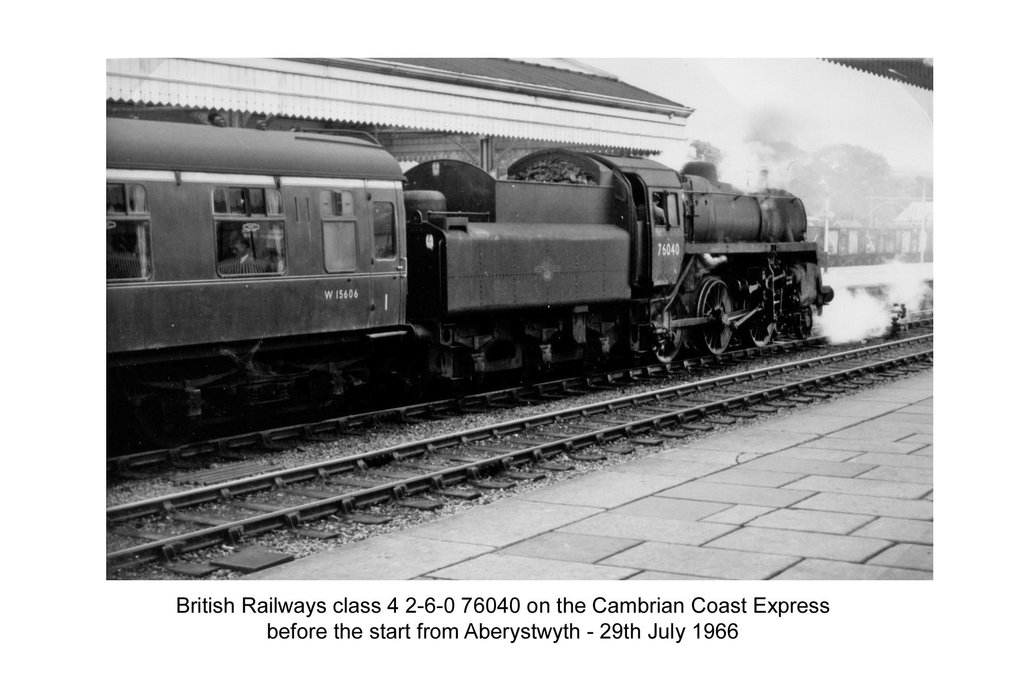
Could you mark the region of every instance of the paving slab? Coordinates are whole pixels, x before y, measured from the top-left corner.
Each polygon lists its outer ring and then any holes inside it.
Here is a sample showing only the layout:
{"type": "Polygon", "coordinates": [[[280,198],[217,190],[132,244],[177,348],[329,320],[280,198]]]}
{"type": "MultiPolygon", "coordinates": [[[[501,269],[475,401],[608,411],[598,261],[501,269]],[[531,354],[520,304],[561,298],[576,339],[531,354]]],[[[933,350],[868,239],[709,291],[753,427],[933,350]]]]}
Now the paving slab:
{"type": "Polygon", "coordinates": [[[899,440],[902,441],[919,444],[925,442],[930,443],[934,443],[933,433],[916,433],[899,440]]]}
{"type": "Polygon", "coordinates": [[[711,464],[721,466],[730,466],[739,464],[742,451],[730,450],[721,450],[709,448],[704,448],[699,445],[705,439],[697,439],[694,444],[681,448],[669,449],[653,455],[652,458],[669,458],[684,461],[691,461],[700,464],[711,464]]]}
{"type": "Polygon", "coordinates": [[[800,479],[800,475],[789,473],[736,467],[704,476],[700,481],[714,482],[740,485],[773,487],[779,487],[800,479]]]}
{"type": "Polygon", "coordinates": [[[648,570],[721,579],[768,579],[799,561],[797,557],[781,555],[753,553],[656,542],[646,542],[602,561],[603,565],[621,566],[648,570]]]}
{"type": "Polygon", "coordinates": [[[813,448],[834,449],[858,452],[873,452],[903,454],[908,454],[924,446],[924,443],[878,441],[867,438],[839,438],[826,437],[809,441],[802,446],[806,448],[813,448]]]}
{"type": "Polygon", "coordinates": [[[656,571],[645,571],[628,578],[630,580],[700,580],[707,581],[714,578],[701,577],[694,575],[687,575],[656,571]]]}
{"type": "Polygon", "coordinates": [[[909,455],[933,456],[933,446],[927,446],[914,451],[909,455]]]}
{"type": "MultiPolygon", "coordinates": [[[[907,423],[888,422],[883,420],[872,420],[856,426],[846,428],[829,434],[829,438],[844,439],[867,439],[875,441],[898,442],[907,440],[909,437],[923,433],[921,426],[907,423]]],[[[918,440],[917,443],[924,444],[931,443],[930,437],[925,440],[918,440]]]]}
{"type": "Polygon", "coordinates": [[[911,405],[907,405],[901,408],[899,412],[906,414],[917,414],[932,417],[934,412],[933,406],[929,403],[919,403],[911,405]]]}
{"type": "Polygon", "coordinates": [[[835,462],[837,463],[849,460],[863,452],[859,450],[843,450],[829,449],[817,447],[797,446],[768,454],[763,458],[775,458],[780,459],[784,458],[807,459],[811,460],[835,462]]]}
{"type": "Polygon", "coordinates": [[[744,467],[764,471],[775,471],[797,475],[817,475],[843,477],[855,477],[876,468],[869,465],[835,462],[828,460],[818,460],[807,458],[799,458],[785,457],[780,454],[773,454],[761,457],[744,464],[744,467]]]}
{"type": "Polygon", "coordinates": [[[933,425],[925,420],[929,417],[924,415],[917,415],[905,414],[898,417],[894,415],[890,415],[868,421],[868,426],[891,430],[894,432],[901,431],[909,433],[917,433],[931,436],[933,429],[933,425]],[[902,418],[917,418],[916,420],[902,418]]]}
{"type": "MultiPolygon", "coordinates": [[[[796,412],[790,415],[772,420],[768,425],[772,431],[779,431],[794,432],[802,434],[813,433],[820,436],[859,424],[865,420],[863,415],[845,415],[833,412],[819,412],[817,406],[805,412],[796,412]]],[[[827,404],[819,408],[830,408],[827,404]]]]}
{"type": "Polygon", "coordinates": [[[558,531],[562,532],[597,535],[626,539],[632,539],[694,545],[700,545],[735,529],[732,525],[699,521],[690,521],[665,518],[628,515],[610,512],[601,514],[567,525],[558,531]]]}
{"type": "Polygon", "coordinates": [[[657,474],[668,475],[678,478],[678,482],[696,478],[725,469],[731,464],[723,464],[705,463],[668,456],[658,455],[643,458],[615,467],[615,472],[641,472],[647,474],[657,474]]]}
{"type": "Polygon", "coordinates": [[[811,532],[754,527],[745,527],[717,539],[706,546],[713,548],[731,549],[747,552],[779,554],[801,557],[809,557],[852,562],[864,562],[872,556],[892,545],[888,541],[811,532]]]}
{"type": "Polygon", "coordinates": [[[759,454],[770,453],[801,444],[817,438],[818,434],[790,431],[772,431],[769,426],[757,425],[737,429],[715,436],[700,439],[693,443],[694,448],[722,450],[759,454]]]}
{"type": "Polygon", "coordinates": [[[895,383],[873,388],[862,392],[857,395],[857,399],[863,401],[902,402],[909,404],[917,403],[929,398],[933,395],[932,384],[903,384],[895,383]]]}
{"type": "Polygon", "coordinates": [[[634,500],[654,494],[679,483],[679,478],[671,475],[636,473],[610,470],[602,472],[597,472],[527,493],[520,498],[534,502],[603,508],[612,508],[634,500]]]}
{"type": "Polygon", "coordinates": [[[694,521],[703,519],[710,515],[723,511],[730,508],[730,504],[653,496],[629,503],[608,512],[616,514],[694,521]]]}
{"type": "Polygon", "coordinates": [[[501,554],[533,558],[544,558],[585,563],[592,563],[639,544],[641,540],[573,533],[561,531],[544,534],[499,550],[501,554]]]}
{"type": "Polygon", "coordinates": [[[706,517],[703,521],[727,524],[742,525],[760,516],[773,511],[774,509],[769,507],[746,505],[736,505],[706,517]]]}
{"type": "Polygon", "coordinates": [[[566,561],[497,554],[489,554],[438,570],[429,575],[434,579],[471,580],[613,580],[629,578],[641,571],[639,569],[620,566],[598,565],[566,561]]]}
{"type": "Polygon", "coordinates": [[[868,563],[892,567],[931,571],[933,567],[933,547],[924,545],[900,543],[874,557],[868,563]]]}
{"type": "Polygon", "coordinates": [[[722,503],[740,504],[775,507],[784,507],[789,506],[805,498],[812,496],[814,492],[785,488],[773,488],[750,486],[731,485],[707,482],[692,482],[663,491],[660,496],[672,498],[711,501],[722,503]]]}
{"type": "Polygon", "coordinates": [[[870,496],[829,493],[820,493],[796,503],[795,508],[813,510],[861,514],[923,520],[933,520],[933,502],[925,500],[907,500],[870,496]]]}
{"type": "Polygon", "coordinates": [[[873,538],[886,539],[898,542],[924,544],[929,545],[933,543],[933,523],[929,521],[881,517],[852,532],[852,536],[865,536],[873,538]]]}
{"type": "MultiPolygon", "coordinates": [[[[901,410],[906,404],[900,402],[870,401],[860,400],[858,396],[850,398],[840,398],[821,405],[817,405],[797,413],[801,417],[815,418],[821,416],[837,415],[845,417],[864,418],[877,417],[893,411],[901,410]]],[[[813,427],[813,420],[809,424],[813,427]]]]}
{"type": "MultiPolygon", "coordinates": [[[[875,516],[859,514],[837,513],[791,509],[779,509],[751,520],[747,526],[794,530],[835,534],[848,534],[875,520],[875,516]]],[[[871,537],[869,533],[863,536],[871,537]]]]}
{"type": "Polygon", "coordinates": [[[502,500],[424,525],[407,530],[406,534],[414,537],[497,547],[507,546],[530,537],[554,530],[564,525],[600,512],[601,509],[569,505],[544,503],[515,497],[502,500]]]}
{"type": "Polygon", "coordinates": [[[904,423],[914,425],[921,425],[931,428],[933,425],[933,414],[931,408],[924,409],[917,406],[906,406],[888,415],[890,419],[904,423]],[[921,412],[926,410],[928,412],[921,412]]]}
{"type": "Polygon", "coordinates": [[[309,556],[281,566],[249,575],[244,579],[341,580],[381,580],[414,579],[456,562],[492,551],[491,547],[428,540],[396,533],[376,537],[349,545],[342,548],[309,556]]]}
{"type": "Polygon", "coordinates": [[[786,570],[773,579],[782,580],[928,580],[933,579],[931,573],[923,571],[874,565],[869,565],[817,559],[806,559],[786,570]]]}
{"type": "Polygon", "coordinates": [[[884,480],[885,481],[914,483],[928,485],[933,485],[933,469],[879,465],[860,475],[858,479],[884,480]]]}
{"type": "Polygon", "coordinates": [[[919,451],[908,454],[881,453],[869,452],[860,454],[850,459],[849,463],[853,464],[876,465],[924,469],[930,469],[933,465],[933,458],[930,453],[924,454],[919,451]]]}
{"type": "Polygon", "coordinates": [[[781,488],[792,489],[797,490],[871,496],[902,499],[916,499],[922,497],[931,490],[930,486],[921,484],[862,479],[861,477],[850,478],[819,476],[815,475],[802,478],[781,488]]]}

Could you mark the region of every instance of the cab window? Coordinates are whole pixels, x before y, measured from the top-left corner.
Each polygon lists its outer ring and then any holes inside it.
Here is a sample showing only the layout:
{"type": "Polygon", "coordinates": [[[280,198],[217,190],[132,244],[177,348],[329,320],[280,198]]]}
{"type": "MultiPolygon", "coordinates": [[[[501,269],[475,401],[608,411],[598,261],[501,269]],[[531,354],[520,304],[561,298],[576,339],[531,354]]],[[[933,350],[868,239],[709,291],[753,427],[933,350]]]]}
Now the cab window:
{"type": "Polygon", "coordinates": [[[149,278],[151,273],[151,264],[149,242],[150,235],[148,202],[145,188],[137,184],[124,184],[112,183],[107,185],[106,243],[107,247],[107,280],[144,280],[149,278]]]}
{"type": "Polygon", "coordinates": [[[322,190],[320,194],[320,200],[325,268],[330,273],[353,271],[357,268],[357,222],[355,217],[353,193],[349,191],[334,191],[322,190]]]}
{"type": "Polygon", "coordinates": [[[655,225],[662,226],[666,225],[665,198],[665,194],[661,193],[653,193],[651,198],[652,216],[655,225]]]}
{"type": "Polygon", "coordinates": [[[394,204],[387,202],[373,202],[373,211],[374,256],[378,259],[391,259],[396,257],[396,233],[394,204]]]}
{"type": "Polygon", "coordinates": [[[669,225],[673,227],[680,226],[679,215],[678,194],[674,193],[665,193],[666,201],[666,211],[669,225]]]}
{"type": "Polygon", "coordinates": [[[286,271],[286,250],[281,195],[277,189],[234,187],[218,187],[213,190],[214,222],[217,256],[217,274],[223,277],[243,275],[280,275],[286,271]]]}

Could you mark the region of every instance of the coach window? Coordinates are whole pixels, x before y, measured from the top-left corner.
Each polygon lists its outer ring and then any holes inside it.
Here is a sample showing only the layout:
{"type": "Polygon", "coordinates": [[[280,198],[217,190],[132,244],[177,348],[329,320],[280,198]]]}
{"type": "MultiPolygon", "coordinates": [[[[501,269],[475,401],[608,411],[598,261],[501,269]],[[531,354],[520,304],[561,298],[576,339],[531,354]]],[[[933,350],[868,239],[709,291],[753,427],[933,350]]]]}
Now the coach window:
{"type": "Polygon", "coordinates": [[[252,275],[259,274],[268,275],[283,274],[286,269],[286,259],[284,223],[281,195],[277,189],[234,187],[216,187],[213,192],[214,217],[217,255],[217,271],[220,276],[252,275]]]}
{"type": "Polygon", "coordinates": [[[320,198],[324,251],[325,268],[327,272],[339,272],[354,271],[357,266],[357,251],[356,234],[357,224],[354,212],[353,194],[349,191],[329,191],[325,190],[320,192],[320,198]]]}
{"type": "Polygon", "coordinates": [[[107,184],[107,215],[106,219],[107,273],[107,280],[141,280],[150,278],[149,213],[146,192],[143,186],[135,184],[115,184],[107,184]]]}
{"type": "Polygon", "coordinates": [[[386,202],[373,202],[373,224],[375,255],[376,259],[392,259],[396,257],[396,248],[395,213],[393,204],[386,202]]]}

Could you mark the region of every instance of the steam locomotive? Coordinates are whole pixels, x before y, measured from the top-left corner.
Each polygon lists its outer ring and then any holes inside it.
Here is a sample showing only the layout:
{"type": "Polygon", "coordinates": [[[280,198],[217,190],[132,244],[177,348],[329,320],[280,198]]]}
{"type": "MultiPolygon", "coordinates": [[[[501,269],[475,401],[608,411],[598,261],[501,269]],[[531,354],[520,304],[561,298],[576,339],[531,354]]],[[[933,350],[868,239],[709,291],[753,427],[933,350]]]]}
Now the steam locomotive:
{"type": "Polygon", "coordinates": [[[251,130],[109,119],[107,123],[107,324],[108,410],[112,420],[129,415],[169,423],[213,421],[230,413],[325,405],[375,389],[486,379],[491,375],[531,373],[563,365],[597,366],[616,358],[647,357],[668,362],[686,348],[718,354],[739,339],[761,347],[777,336],[802,337],[833,292],[821,282],[815,243],[804,241],[806,215],[801,200],[783,192],[746,194],[718,181],[713,167],[695,162],[680,174],[653,161],[552,149],[531,154],[510,166],[507,180],[497,180],[472,165],[450,160],[427,161],[403,174],[396,160],[369,137],[251,130]]]}

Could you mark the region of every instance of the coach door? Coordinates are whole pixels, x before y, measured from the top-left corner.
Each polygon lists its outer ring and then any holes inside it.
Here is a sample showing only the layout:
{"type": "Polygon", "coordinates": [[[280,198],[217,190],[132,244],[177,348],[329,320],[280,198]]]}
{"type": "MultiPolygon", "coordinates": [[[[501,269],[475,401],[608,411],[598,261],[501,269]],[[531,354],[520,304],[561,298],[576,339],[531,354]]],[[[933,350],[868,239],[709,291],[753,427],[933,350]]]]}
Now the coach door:
{"type": "Polygon", "coordinates": [[[404,208],[401,197],[401,185],[397,182],[367,181],[367,192],[370,208],[372,239],[370,266],[371,276],[371,301],[370,326],[382,327],[404,323],[404,299],[406,280],[406,271],[404,225],[404,208]]]}

